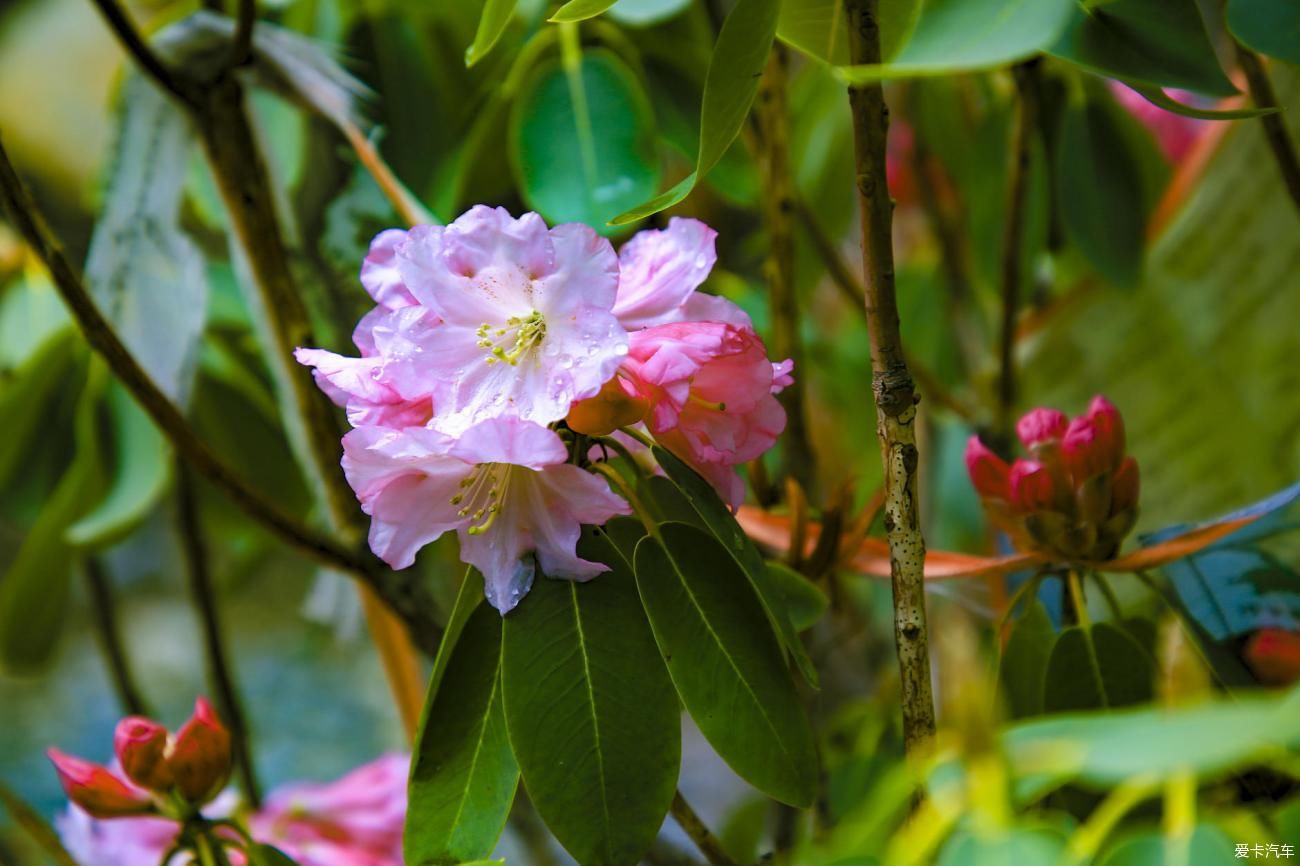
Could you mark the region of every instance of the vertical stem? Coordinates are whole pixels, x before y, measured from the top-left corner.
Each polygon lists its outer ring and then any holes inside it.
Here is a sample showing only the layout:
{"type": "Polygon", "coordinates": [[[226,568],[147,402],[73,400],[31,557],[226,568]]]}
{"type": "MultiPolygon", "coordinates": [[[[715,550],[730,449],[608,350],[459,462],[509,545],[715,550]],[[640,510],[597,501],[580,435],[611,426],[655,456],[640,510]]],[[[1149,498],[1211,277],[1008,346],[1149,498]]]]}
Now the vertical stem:
{"type": "Polygon", "coordinates": [[[100,561],[94,557],[88,557],[83,566],[88,589],[91,597],[92,617],[112,682],[123,710],[127,715],[148,715],[147,707],[135,679],[118,625],[116,600],[111,582],[100,561]]]}
{"type": "Polygon", "coordinates": [[[1016,324],[1023,280],[1023,248],[1033,139],[1037,125],[1037,104],[1033,81],[1037,60],[1016,65],[1013,69],[1017,90],[1017,95],[1008,172],[1006,217],[1001,249],[1002,314],[999,347],[999,362],[997,430],[1000,451],[1009,452],[1012,442],[1012,421],[1016,400],[1016,374],[1014,354],[1016,339],[1016,324]]]}
{"type": "MultiPolygon", "coordinates": [[[[854,133],[856,173],[861,218],[866,312],[872,363],[872,383],[877,409],[878,432],[884,465],[885,521],[890,551],[895,633],[901,676],[904,744],[912,755],[927,745],[935,731],[935,715],[931,682],[924,588],[924,541],[919,523],[918,464],[915,429],[917,395],[904,357],[896,299],[892,238],[892,204],[886,179],[886,143],[889,115],[880,83],[849,88],[854,133]]],[[[882,62],[876,0],[845,0],[852,64],[877,64],[882,62]]]]}
{"type": "MultiPolygon", "coordinates": [[[[797,294],[795,289],[793,219],[796,209],[789,155],[788,50],[779,40],[773,44],[756,99],[755,117],[765,223],[768,230],[768,253],[765,267],[769,288],[771,316],[771,354],[775,359],[793,359],[796,371],[804,369],[797,294]]],[[[813,449],[809,440],[804,383],[807,378],[796,373],[795,382],[777,396],[788,416],[783,442],[784,474],[795,479],[805,491],[812,492],[816,477],[813,449]]]]}
{"type": "Polygon", "coordinates": [[[736,866],[735,862],[685,799],[680,791],[676,791],[671,806],[670,812],[677,823],[705,857],[710,866],[736,866]]]}
{"type": "MultiPolygon", "coordinates": [[[[246,255],[264,308],[270,320],[279,357],[272,362],[288,364],[293,402],[308,441],[308,455],[331,529],[353,538],[357,535],[355,499],[339,468],[339,431],[332,406],[314,384],[308,372],[291,364],[291,352],[297,347],[315,345],[308,314],[293,276],[270,190],[272,181],[262,154],[256,142],[245,106],[243,87],[228,74],[217,79],[204,93],[203,102],[195,115],[213,173],[237,237],[246,255]]],[[[422,706],[421,677],[413,645],[397,619],[383,607],[368,586],[360,589],[363,609],[408,738],[413,740],[422,706]]]]}
{"type": "Polygon", "coordinates": [[[190,598],[200,623],[209,677],[222,719],[230,730],[235,764],[242,791],[250,806],[255,809],[260,805],[261,795],[251,756],[248,726],[222,637],[222,629],[209,567],[207,548],[199,514],[194,480],[186,468],[182,468],[178,474],[178,522],[190,598]]]}
{"type": "MultiPolygon", "coordinates": [[[[1286,112],[1278,112],[1262,116],[1259,119],[1285,186],[1296,207],[1300,209],[1300,164],[1292,137],[1286,125],[1286,112]]],[[[1260,108],[1278,108],[1278,102],[1270,80],[1259,56],[1244,46],[1234,41],[1240,66],[1247,80],[1249,92],[1255,105],[1260,108]]]]}

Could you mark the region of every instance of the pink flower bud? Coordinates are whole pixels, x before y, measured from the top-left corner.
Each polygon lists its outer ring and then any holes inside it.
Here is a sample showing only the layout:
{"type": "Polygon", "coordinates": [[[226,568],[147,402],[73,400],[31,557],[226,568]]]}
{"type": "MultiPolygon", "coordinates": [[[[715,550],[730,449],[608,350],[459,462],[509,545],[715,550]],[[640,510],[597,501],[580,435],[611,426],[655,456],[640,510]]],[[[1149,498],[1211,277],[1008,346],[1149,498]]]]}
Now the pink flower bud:
{"type": "Polygon", "coordinates": [[[196,701],[194,714],[177,733],[171,752],[170,763],[177,789],[184,798],[195,804],[204,804],[219,792],[229,777],[232,761],[230,736],[206,700],[200,696],[196,701]]]}
{"type": "Polygon", "coordinates": [[[1055,409],[1044,407],[1039,407],[1027,413],[1017,422],[1016,431],[1026,449],[1031,449],[1036,445],[1047,441],[1060,439],[1064,435],[1069,421],[1065,414],[1055,409]]]}
{"type": "Polygon", "coordinates": [[[1010,469],[1007,464],[982,442],[977,434],[968,439],[965,455],[966,466],[973,486],[981,498],[1007,500],[1009,496],[1008,479],[1010,469]]]}
{"type": "Polygon", "coordinates": [[[1111,457],[1114,463],[1108,468],[1117,469],[1125,451],[1125,431],[1122,417],[1116,407],[1103,396],[1097,394],[1090,403],[1086,416],[1092,423],[1105,454],[1111,457]]]}
{"type": "Polygon", "coordinates": [[[149,719],[137,716],[121,719],[116,729],[114,739],[115,750],[123,771],[129,780],[144,788],[156,791],[166,791],[172,787],[173,775],[166,755],[168,739],[168,733],[165,727],[149,719]]]}
{"type": "Polygon", "coordinates": [[[1252,636],[1245,649],[1245,659],[1260,681],[1268,685],[1289,685],[1300,680],[1300,634],[1282,629],[1272,628],[1260,630],[1252,636]]]}
{"type": "Polygon", "coordinates": [[[1088,417],[1078,417],[1071,421],[1062,441],[1062,459],[1075,484],[1080,484],[1105,472],[1113,470],[1119,464],[1119,458],[1108,450],[1094,422],[1088,417]]]}
{"type": "Polygon", "coordinates": [[[1009,474],[1009,499],[1014,509],[1025,513],[1044,510],[1055,510],[1059,498],[1056,485],[1049,470],[1040,463],[1030,460],[1017,460],[1011,467],[1009,474]]]}
{"type": "Polygon", "coordinates": [[[147,794],[131,787],[105,767],[76,757],[52,748],[46,751],[57,772],[62,786],[69,799],[91,816],[97,818],[112,818],[146,814],[154,811],[154,804],[147,794]]]}
{"type": "Polygon", "coordinates": [[[1117,513],[1135,507],[1138,501],[1139,489],[1139,471],[1137,463],[1132,457],[1127,457],[1121,463],[1112,480],[1111,505],[1111,513],[1117,513]]]}

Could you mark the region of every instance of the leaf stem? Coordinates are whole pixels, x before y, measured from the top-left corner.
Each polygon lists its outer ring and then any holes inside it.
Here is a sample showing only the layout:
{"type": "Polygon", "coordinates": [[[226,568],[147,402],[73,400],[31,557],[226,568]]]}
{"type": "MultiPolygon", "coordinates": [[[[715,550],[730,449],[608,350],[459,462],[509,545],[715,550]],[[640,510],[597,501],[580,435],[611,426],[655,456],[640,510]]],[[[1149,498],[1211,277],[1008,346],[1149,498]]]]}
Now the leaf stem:
{"type": "Polygon", "coordinates": [[[1066,580],[1071,601],[1077,623],[1087,628],[1091,623],[1082,586],[1082,582],[1077,571],[1071,570],[1068,574],[1066,580]]]}
{"type": "Polygon", "coordinates": [[[210,573],[208,553],[200,517],[194,480],[187,469],[182,468],[178,476],[178,526],[190,599],[199,620],[209,677],[221,715],[231,734],[235,764],[243,794],[252,809],[260,808],[261,794],[252,758],[249,729],[222,635],[222,627],[210,573]]]}
{"type": "Polygon", "coordinates": [[[425,592],[410,579],[394,574],[363,549],[342,545],[332,537],[299,523],[253,488],[200,439],[179,409],[158,387],[140,365],[93,302],[83,282],[19,178],[0,141],[0,197],[16,228],[45,264],[60,295],[86,339],[184,459],[242,510],[286,543],[326,565],[344,570],[369,585],[403,620],[415,640],[430,654],[436,652],[440,630],[425,592]]]}
{"type": "Polygon", "coordinates": [[[239,0],[236,28],[232,44],[229,67],[236,68],[243,66],[249,62],[252,52],[252,41],[257,9],[256,0],[239,0]]]}
{"type": "Polygon", "coordinates": [[[719,841],[704,823],[678,789],[674,794],[670,812],[674,819],[700,851],[711,866],[738,866],[725,850],[719,841]]]}
{"type": "Polygon", "coordinates": [[[84,561],[84,572],[91,599],[92,615],[95,627],[109,672],[122,709],[128,715],[149,715],[147,706],[135,678],[119,627],[115,594],[110,580],[98,558],[91,556],[84,561]]]}
{"type": "Polygon", "coordinates": [[[196,95],[194,84],[163,62],[143,38],[121,5],[115,0],[92,0],[123,47],[149,77],[187,106],[194,107],[196,95]]]}
{"type": "MultiPolygon", "coordinates": [[[[877,83],[849,88],[854,134],[856,172],[862,232],[865,307],[871,351],[872,381],[877,409],[877,430],[884,465],[886,526],[890,552],[895,634],[901,677],[904,743],[907,753],[915,755],[933,739],[935,728],[924,589],[924,540],[920,525],[918,462],[915,426],[917,396],[903,351],[896,298],[892,240],[892,209],[886,174],[886,143],[889,115],[881,84],[877,83]]],[[[882,59],[876,0],[845,0],[850,42],[850,60],[855,64],[879,64],[882,59]]]]}
{"type": "Polygon", "coordinates": [[[627,501],[635,514],[645,527],[651,537],[660,538],[660,533],[656,522],[632,486],[617,469],[605,462],[599,462],[592,465],[591,469],[606,477],[627,501]]]}
{"type": "MultiPolygon", "coordinates": [[[[1293,203],[1300,209],[1300,163],[1294,142],[1286,124],[1285,112],[1277,111],[1259,118],[1283,182],[1293,203]]],[[[1259,56],[1233,39],[1241,69],[1246,78],[1252,100],[1258,108],[1280,108],[1279,104],[1270,79],[1259,56]]]]}

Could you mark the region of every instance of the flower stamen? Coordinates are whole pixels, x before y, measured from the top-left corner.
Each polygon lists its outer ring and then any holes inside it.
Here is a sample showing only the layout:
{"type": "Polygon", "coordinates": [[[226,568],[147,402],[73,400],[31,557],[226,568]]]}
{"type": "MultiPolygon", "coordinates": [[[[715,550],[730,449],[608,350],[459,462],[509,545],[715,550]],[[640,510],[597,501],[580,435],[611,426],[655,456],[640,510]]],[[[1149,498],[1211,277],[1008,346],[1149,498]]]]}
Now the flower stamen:
{"type": "Polygon", "coordinates": [[[541,312],[534,310],[526,317],[514,316],[507,319],[504,327],[494,327],[488,323],[481,324],[476,330],[477,344],[488,351],[487,364],[492,365],[500,361],[516,366],[523,355],[529,350],[540,344],[546,337],[546,320],[541,312]],[[514,340],[511,346],[510,338],[513,334],[514,340]]]}

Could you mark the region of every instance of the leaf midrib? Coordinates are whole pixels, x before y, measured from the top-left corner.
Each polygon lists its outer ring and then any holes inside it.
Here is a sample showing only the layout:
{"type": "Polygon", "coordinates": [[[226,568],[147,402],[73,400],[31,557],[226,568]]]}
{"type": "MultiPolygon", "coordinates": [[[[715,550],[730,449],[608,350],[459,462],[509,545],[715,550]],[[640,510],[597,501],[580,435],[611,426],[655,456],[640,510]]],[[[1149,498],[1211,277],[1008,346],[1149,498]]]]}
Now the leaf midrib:
{"type": "Polygon", "coordinates": [[[480,724],[477,738],[462,794],[458,802],[456,812],[451,823],[451,836],[455,835],[457,829],[460,825],[460,819],[469,796],[486,736],[486,731],[490,723],[490,719],[500,680],[499,670],[493,677],[492,686],[480,724]]]}
{"type": "Polygon", "coordinates": [[[595,742],[595,751],[600,789],[602,810],[604,818],[605,831],[602,835],[602,846],[608,850],[610,837],[613,830],[613,824],[610,812],[601,738],[589,656],[587,651],[585,633],[583,629],[580,607],[577,596],[577,584],[573,581],[568,581],[574,614],[574,619],[583,666],[584,678],[587,689],[595,742]]]}

